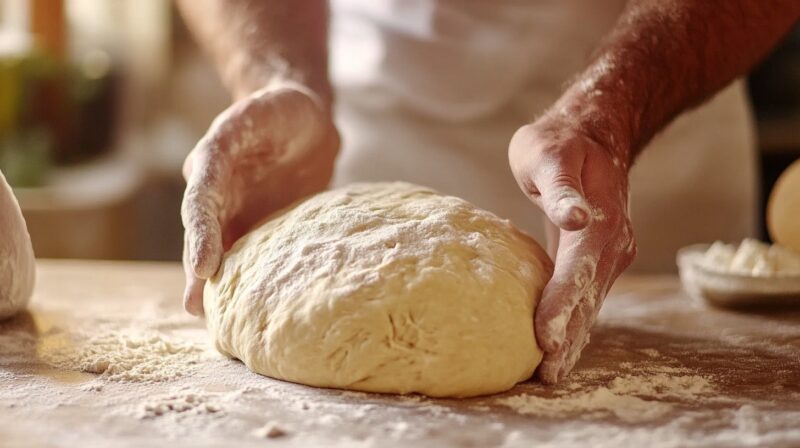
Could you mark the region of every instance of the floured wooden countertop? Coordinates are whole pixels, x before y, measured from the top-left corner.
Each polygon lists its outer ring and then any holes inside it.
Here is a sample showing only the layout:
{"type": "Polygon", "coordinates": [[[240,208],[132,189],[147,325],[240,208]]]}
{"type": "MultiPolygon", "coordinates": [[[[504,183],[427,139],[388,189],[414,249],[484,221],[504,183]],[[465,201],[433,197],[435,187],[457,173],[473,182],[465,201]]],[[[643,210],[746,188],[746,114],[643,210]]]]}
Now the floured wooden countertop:
{"type": "Polygon", "coordinates": [[[433,400],[418,396],[388,396],[310,388],[254,375],[238,362],[220,357],[208,345],[203,322],[184,313],[180,306],[183,275],[178,264],[41,261],[37,289],[30,311],[0,323],[0,447],[182,446],[334,446],[377,447],[406,446],[507,447],[624,446],[800,446],[800,311],[748,313],[718,310],[691,302],[682,291],[676,277],[630,277],[620,280],[605,304],[590,344],[574,373],[555,388],[527,382],[502,395],[464,400],[433,400]]]}

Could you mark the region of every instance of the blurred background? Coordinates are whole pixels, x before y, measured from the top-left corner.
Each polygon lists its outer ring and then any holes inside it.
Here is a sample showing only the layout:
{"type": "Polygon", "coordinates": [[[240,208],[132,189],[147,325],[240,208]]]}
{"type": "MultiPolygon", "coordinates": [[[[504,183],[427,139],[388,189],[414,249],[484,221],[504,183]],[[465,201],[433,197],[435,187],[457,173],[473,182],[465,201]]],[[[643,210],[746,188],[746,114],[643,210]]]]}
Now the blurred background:
{"type": "Polygon", "coordinates": [[[181,254],[182,236],[179,209],[183,186],[180,170],[184,158],[217,113],[228,105],[229,99],[208,62],[200,55],[169,0],[0,0],[0,168],[14,189],[27,221],[37,257],[178,260],[181,254]]]}
{"type": "MultiPolygon", "coordinates": [[[[39,257],[180,260],[182,237],[179,209],[183,186],[180,170],[184,158],[217,113],[230,102],[211,66],[196,47],[169,0],[0,0],[0,168],[16,191],[39,257]]],[[[800,29],[796,29],[748,78],[758,133],[764,199],[781,171],[800,155],[800,29]]]]}

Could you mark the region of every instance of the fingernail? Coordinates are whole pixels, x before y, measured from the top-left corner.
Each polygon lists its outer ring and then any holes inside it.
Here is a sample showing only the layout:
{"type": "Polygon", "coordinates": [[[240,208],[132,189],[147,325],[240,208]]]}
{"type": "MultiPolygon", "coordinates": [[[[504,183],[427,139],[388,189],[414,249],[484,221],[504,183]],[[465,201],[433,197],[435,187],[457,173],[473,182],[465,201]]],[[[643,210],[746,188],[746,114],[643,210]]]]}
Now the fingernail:
{"type": "Polygon", "coordinates": [[[569,227],[565,230],[575,230],[572,227],[585,225],[589,221],[590,213],[589,207],[581,196],[577,195],[575,196],[571,196],[560,199],[557,204],[557,209],[565,226],[569,227]]]}
{"type": "Polygon", "coordinates": [[[540,345],[543,351],[551,353],[556,352],[560,348],[561,342],[553,338],[544,339],[540,341],[540,345]]]}
{"type": "Polygon", "coordinates": [[[589,215],[588,210],[577,206],[572,206],[569,210],[567,214],[569,220],[582,224],[588,221],[589,215]]]}

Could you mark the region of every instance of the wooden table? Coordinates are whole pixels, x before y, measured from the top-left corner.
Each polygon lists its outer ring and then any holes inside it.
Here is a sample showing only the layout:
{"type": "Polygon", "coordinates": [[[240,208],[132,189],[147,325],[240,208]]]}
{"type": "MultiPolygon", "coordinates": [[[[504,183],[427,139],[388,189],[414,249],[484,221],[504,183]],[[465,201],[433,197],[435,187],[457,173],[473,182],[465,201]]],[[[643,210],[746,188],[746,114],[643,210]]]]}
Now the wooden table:
{"type": "Polygon", "coordinates": [[[688,300],[675,277],[630,277],[621,279],[607,300],[590,344],[577,368],[567,381],[552,388],[529,382],[499,396],[460,400],[432,400],[417,396],[399,397],[317,389],[259,377],[236,361],[225,359],[208,350],[203,322],[184,314],[180,307],[182,273],[178,264],[63,261],[40,261],[37,290],[29,311],[0,324],[0,447],[151,446],[499,446],[800,446],[800,313],[793,311],[736,312],[709,308],[688,300]],[[121,355],[101,363],[104,352],[118,342],[121,355]],[[168,349],[150,361],[143,354],[159,343],[168,349]]]}

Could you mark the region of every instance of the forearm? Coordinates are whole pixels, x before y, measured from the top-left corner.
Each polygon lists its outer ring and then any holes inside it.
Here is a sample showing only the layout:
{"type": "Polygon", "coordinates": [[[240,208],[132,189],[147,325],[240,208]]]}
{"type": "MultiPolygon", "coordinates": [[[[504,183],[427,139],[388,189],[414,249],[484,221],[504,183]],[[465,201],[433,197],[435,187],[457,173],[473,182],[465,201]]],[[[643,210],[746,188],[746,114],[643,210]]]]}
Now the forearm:
{"type": "Polygon", "coordinates": [[[550,113],[563,114],[601,144],[616,151],[616,155],[629,164],[644,145],[663,127],[680,112],[708,98],[732,80],[746,72],[774,46],[800,16],[800,2],[771,0],[631,0],[614,30],[599,48],[591,64],[568,89],[550,113]]]}
{"type": "Polygon", "coordinates": [[[177,0],[181,12],[202,47],[210,53],[227,88],[238,98],[245,96],[267,85],[291,82],[300,84],[313,90],[329,105],[331,99],[331,90],[327,75],[327,2],[323,0],[177,0]]]}

